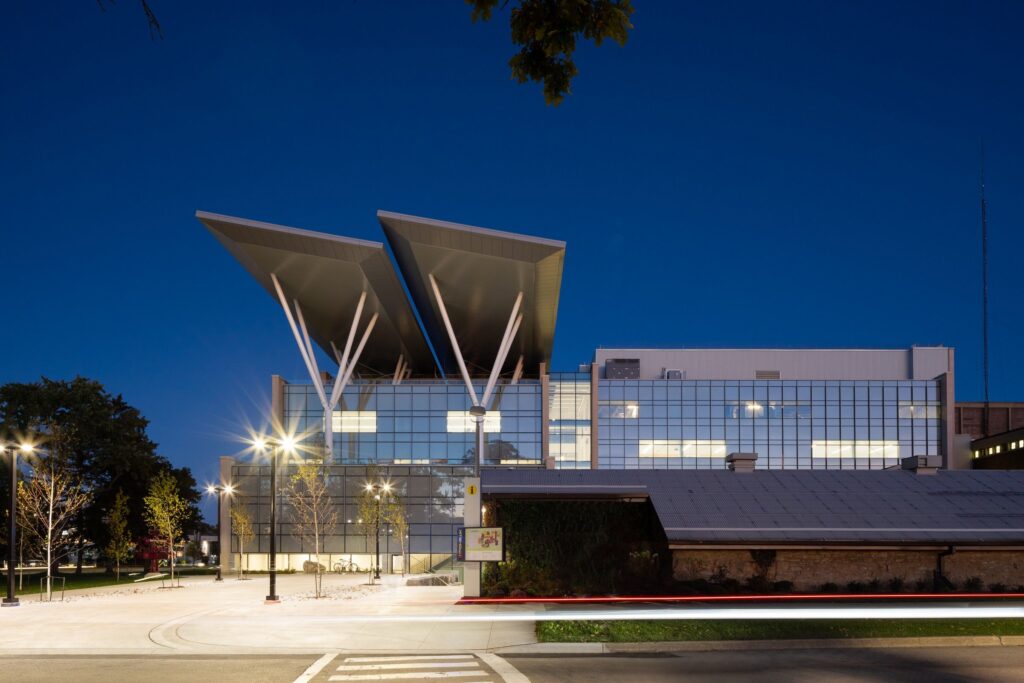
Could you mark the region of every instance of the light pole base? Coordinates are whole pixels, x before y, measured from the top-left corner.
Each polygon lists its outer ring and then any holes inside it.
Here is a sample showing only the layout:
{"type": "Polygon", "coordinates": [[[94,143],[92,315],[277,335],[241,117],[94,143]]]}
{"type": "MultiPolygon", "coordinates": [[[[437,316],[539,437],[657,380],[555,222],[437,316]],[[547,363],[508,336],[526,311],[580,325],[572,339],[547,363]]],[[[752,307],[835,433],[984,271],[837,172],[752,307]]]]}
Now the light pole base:
{"type": "Polygon", "coordinates": [[[270,605],[275,604],[280,604],[280,598],[277,596],[267,596],[265,599],[264,604],[270,605]]]}
{"type": "Polygon", "coordinates": [[[20,605],[19,598],[4,598],[0,604],[0,606],[5,607],[15,607],[20,605]]]}

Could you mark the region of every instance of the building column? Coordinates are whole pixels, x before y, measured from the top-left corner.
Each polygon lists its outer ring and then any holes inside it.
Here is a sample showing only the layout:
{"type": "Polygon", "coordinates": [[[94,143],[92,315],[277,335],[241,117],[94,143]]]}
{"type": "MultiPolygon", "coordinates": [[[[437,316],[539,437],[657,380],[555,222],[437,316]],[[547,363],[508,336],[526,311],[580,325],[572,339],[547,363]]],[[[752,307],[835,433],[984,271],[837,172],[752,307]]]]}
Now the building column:
{"type": "Polygon", "coordinates": [[[591,447],[590,457],[591,463],[591,469],[599,469],[599,427],[598,423],[599,407],[599,366],[595,361],[591,365],[591,447]]]}
{"type": "MultiPolygon", "coordinates": [[[[231,507],[233,503],[233,496],[217,492],[221,499],[219,524],[218,551],[218,561],[222,568],[222,574],[230,573],[233,566],[234,555],[231,551],[232,547],[231,542],[232,535],[231,520],[231,507]]],[[[226,456],[220,456],[219,466],[220,486],[233,484],[233,477],[232,468],[235,463],[234,457],[226,456]]]]}

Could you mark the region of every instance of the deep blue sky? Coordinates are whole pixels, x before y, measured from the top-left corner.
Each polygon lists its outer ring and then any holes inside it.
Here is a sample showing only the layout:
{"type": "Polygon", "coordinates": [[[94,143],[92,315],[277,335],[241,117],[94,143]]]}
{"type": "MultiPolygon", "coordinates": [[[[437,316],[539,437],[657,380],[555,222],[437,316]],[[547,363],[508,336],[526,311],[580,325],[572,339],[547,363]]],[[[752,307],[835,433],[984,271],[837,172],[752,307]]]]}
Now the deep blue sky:
{"type": "Polygon", "coordinates": [[[86,0],[73,3],[18,3],[6,9],[0,29],[0,222],[5,310],[0,382],[83,375],[99,379],[145,413],[164,454],[210,480],[219,455],[235,451],[230,437],[264,408],[272,372],[301,380],[305,373],[280,309],[192,217],[196,208],[378,240],[377,208],[565,239],[568,245],[554,366],[565,370],[590,359],[597,345],[894,346],[941,343],[957,347],[957,398],[981,397],[978,142],[987,143],[991,241],[992,399],[1024,399],[1024,365],[1016,348],[1024,334],[1024,304],[1020,279],[1024,214],[1024,4],[1017,2],[698,3],[639,0],[629,45],[580,49],[574,93],[559,109],[545,106],[538,86],[512,83],[505,61],[513,54],[505,12],[488,24],[471,24],[467,5],[451,2],[198,3],[150,0],[166,31],[164,40],[151,42],[137,2],[124,0],[104,13],[86,0]]]}

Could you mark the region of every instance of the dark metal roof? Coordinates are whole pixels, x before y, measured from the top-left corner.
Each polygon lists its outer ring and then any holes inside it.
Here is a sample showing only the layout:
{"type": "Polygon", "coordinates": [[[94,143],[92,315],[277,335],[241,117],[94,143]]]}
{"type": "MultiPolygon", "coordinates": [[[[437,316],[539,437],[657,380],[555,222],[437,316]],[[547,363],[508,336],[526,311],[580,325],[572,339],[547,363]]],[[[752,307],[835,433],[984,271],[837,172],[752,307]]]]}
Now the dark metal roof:
{"type": "Polygon", "coordinates": [[[523,291],[523,321],[509,353],[507,363],[512,365],[521,353],[526,367],[533,371],[540,362],[550,362],[553,344],[565,249],[563,242],[382,211],[377,215],[437,355],[446,373],[458,373],[457,363],[428,279],[432,273],[437,281],[470,374],[483,375],[490,370],[518,292],[523,291]]]}
{"type": "Polygon", "coordinates": [[[393,372],[400,354],[404,354],[414,374],[434,375],[436,365],[383,244],[198,211],[196,216],[222,244],[271,295],[275,301],[279,300],[269,275],[276,274],[286,296],[299,301],[311,337],[333,360],[332,341],[343,348],[361,293],[368,292],[359,329],[360,335],[374,312],[380,315],[358,364],[365,370],[383,374],[393,372]]]}
{"type": "Polygon", "coordinates": [[[1024,471],[941,471],[932,476],[901,470],[847,471],[804,470],[736,472],[721,470],[495,470],[482,472],[483,494],[496,497],[529,495],[562,498],[613,496],[628,498],[646,494],[652,502],[671,544],[996,544],[1024,544],[1024,471]]]}

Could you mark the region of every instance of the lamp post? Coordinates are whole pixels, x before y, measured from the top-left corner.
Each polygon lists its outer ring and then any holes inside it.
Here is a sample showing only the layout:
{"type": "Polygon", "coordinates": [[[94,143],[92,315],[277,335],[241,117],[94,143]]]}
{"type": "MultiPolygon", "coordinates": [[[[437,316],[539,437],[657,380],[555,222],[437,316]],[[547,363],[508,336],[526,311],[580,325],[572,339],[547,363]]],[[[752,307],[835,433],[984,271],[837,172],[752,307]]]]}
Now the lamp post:
{"type": "Polygon", "coordinates": [[[270,506],[270,520],[269,577],[269,593],[266,597],[265,604],[275,604],[280,602],[280,598],[276,593],[276,537],[277,533],[276,514],[277,484],[277,453],[282,449],[288,452],[294,451],[294,441],[289,435],[280,439],[274,438],[257,438],[254,442],[255,449],[265,452],[269,446],[270,454],[271,479],[270,506]]]}
{"type": "Polygon", "coordinates": [[[382,494],[390,493],[391,489],[390,483],[386,482],[380,483],[366,483],[366,492],[372,492],[376,501],[375,528],[376,557],[374,579],[380,580],[380,532],[381,510],[382,494]]]}
{"type": "Polygon", "coordinates": [[[23,443],[17,448],[13,445],[0,444],[0,452],[9,451],[11,457],[10,494],[7,569],[6,575],[7,581],[7,595],[0,604],[4,607],[14,607],[20,604],[18,599],[15,595],[15,583],[14,578],[15,560],[17,505],[17,451],[20,450],[27,454],[32,452],[35,448],[29,443],[23,443]]]}
{"type": "Polygon", "coordinates": [[[215,581],[222,581],[222,563],[223,551],[221,539],[222,500],[224,495],[232,495],[234,491],[234,487],[229,484],[223,484],[219,485],[208,485],[207,492],[212,495],[217,495],[217,522],[216,526],[217,532],[218,549],[217,560],[217,572],[215,581]]]}

